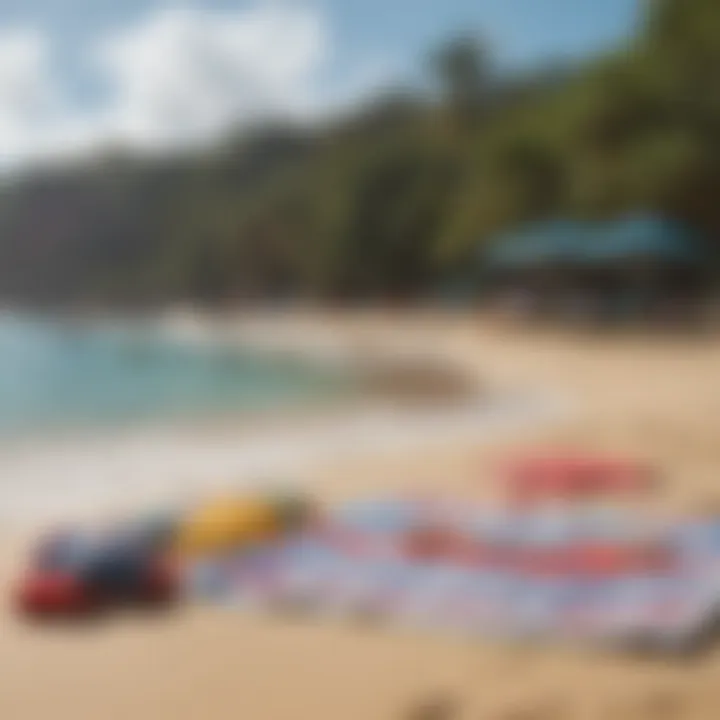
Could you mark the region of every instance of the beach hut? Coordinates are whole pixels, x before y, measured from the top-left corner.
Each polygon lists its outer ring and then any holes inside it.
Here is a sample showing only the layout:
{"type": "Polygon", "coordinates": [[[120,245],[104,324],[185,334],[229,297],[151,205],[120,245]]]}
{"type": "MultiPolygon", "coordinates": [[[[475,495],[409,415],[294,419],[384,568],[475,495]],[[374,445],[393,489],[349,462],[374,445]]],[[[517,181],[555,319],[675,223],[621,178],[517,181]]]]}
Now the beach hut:
{"type": "Polygon", "coordinates": [[[706,253],[701,238],[681,223],[651,214],[629,216],[602,226],[597,233],[594,241],[583,246],[580,256],[583,274],[601,296],[605,316],[615,320],[659,320],[665,322],[676,320],[688,321],[699,308],[703,293],[706,253]]]}
{"type": "Polygon", "coordinates": [[[567,298],[576,292],[575,282],[576,274],[574,270],[580,263],[582,256],[582,248],[589,243],[594,229],[590,224],[572,220],[555,220],[534,224],[497,238],[483,257],[496,294],[516,312],[534,317],[558,314],[567,303],[567,298]]]}
{"type": "Polygon", "coordinates": [[[681,223],[651,214],[636,214],[613,221],[593,223],[564,220],[538,224],[498,238],[483,258],[497,290],[503,295],[518,298],[534,308],[533,314],[587,320],[613,321],[657,318],[665,320],[675,317],[688,320],[699,307],[702,295],[705,248],[700,238],[681,223]]]}

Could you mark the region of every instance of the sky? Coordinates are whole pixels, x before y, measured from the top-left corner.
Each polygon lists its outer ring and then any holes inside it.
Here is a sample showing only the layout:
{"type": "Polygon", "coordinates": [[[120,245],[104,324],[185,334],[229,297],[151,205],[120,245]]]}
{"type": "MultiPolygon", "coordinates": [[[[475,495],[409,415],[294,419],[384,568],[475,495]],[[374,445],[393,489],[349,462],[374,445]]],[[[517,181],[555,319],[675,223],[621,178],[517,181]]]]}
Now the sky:
{"type": "Polygon", "coordinates": [[[476,34],[487,44],[501,69],[526,68],[593,55],[629,38],[637,25],[641,0],[187,0],[181,3],[173,0],[0,0],[0,167],[13,167],[38,160],[72,157],[109,144],[120,144],[151,151],[207,142],[233,127],[273,114],[311,119],[326,116],[361,100],[386,85],[418,82],[429,50],[456,34],[476,34]]]}

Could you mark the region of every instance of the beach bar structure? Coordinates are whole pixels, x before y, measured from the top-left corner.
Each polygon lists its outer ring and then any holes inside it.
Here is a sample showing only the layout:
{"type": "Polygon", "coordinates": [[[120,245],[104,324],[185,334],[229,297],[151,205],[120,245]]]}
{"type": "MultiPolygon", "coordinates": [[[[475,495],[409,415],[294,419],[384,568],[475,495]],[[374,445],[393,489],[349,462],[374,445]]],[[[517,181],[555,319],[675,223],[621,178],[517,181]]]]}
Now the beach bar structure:
{"type": "Polygon", "coordinates": [[[540,318],[560,318],[606,322],[658,321],[687,322],[697,319],[705,295],[707,262],[706,249],[700,237],[680,223],[651,215],[636,215],[605,223],[598,223],[564,220],[534,224],[497,238],[484,255],[492,296],[505,302],[522,315],[540,318]]]}

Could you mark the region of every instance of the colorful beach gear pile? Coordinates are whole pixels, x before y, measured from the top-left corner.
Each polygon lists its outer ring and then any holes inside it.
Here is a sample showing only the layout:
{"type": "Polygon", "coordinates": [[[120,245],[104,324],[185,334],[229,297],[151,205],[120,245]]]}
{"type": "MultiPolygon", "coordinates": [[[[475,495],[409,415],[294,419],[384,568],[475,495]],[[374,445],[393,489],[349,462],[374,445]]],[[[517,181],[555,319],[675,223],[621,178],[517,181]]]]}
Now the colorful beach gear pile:
{"type": "Polygon", "coordinates": [[[350,504],[322,512],[304,498],[249,496],[214,501],[189,510],[153,532],[118,534],[123,542],[100,542],[67,536],[46,543],[37,563],[39,571],[23,584],[22,607],[31,611],[43,606],[38,598],[62,597],[70,607],[86,608],[90,597],[136,598],[181,596],[248,609],[379,621],[398,626],[489,638],[573,641],[679,649],[694,646],[706,638],[720,606],[720,520],[702,519],[661,522],[626,506],[601,502],[610,495],[646,494],[655,482],[654,473],[638,464],[574,458],[526,458],[505,469],[502,500],[492,507],[444,498],[397,497],[350,504]]]}
{"type": "Polygon", "coordinates": [[[151,527],[149,523],[128,523],[125,527],[92,532],[64,529],[53,532],[42,538],[31,554],[30,560],[16,590],[15,602],[19,611],[32,617],[84,616],[122,604],[169,604],[179,596],[181,581],[179,572],[166,548],[164,539],[150,532],[151,527]]]}
{"type": "Polygon", "coordinates": [[[93,530],[68,528],[57,529],[42,537],[30,554],[30,558],[15,590],[15,606],[23,615],[31,617],[53,617],[82,616],[126,604],[169,604],[186,596],[186,574],[197,557],[217,557],[255,545],[274,542],[295,529],[308,509],[304,497],[245,494],[208,501],[181,511],[128,519],[124,522],[93,530]]]}

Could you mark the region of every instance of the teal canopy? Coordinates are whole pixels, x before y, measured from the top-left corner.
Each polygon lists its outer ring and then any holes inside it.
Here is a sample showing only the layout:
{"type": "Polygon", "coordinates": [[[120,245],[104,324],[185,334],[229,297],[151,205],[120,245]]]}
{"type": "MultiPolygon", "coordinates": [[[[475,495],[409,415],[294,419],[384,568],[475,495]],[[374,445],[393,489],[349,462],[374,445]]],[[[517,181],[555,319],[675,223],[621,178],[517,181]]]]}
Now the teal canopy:
{"type": "Polygon", "coordinates": [[[566,220],[560,220],[529,226],[519,231],[497,238],[486,257],[490,264],[497,267],[513,268],[526,267],[539,267],[544,265],[570,263],[580,260],[583,248],[589,243],[593,228],[587,224],[566,220]]]}
{"type": "Polygon", "coordinates": [[[585,223],[568,220],[560,220],[533,225],[498,238],[484,257],[492,266],[506,269],[539,267],[552,265],[595,266],[635,259],[652,259],[675,263],[694,264],[702,262],[703,258],[702,246],[696,236],[682,224],[651,215],[634,215],[610,223],[585,223]]]}
{"type": "Polygon", "coordinates": [[[703,258],[702,248],[698,237],[682,224],[669,220],[650,215],[639,215],[628,217],[605,226],[597,233],[596,241],[587,244],[584,250],[585,261],[592,263],[599,263],[607,261],[619,261],[637,258],[662,260],[669,262],[691,264],[702,262],[703,258]]]}

